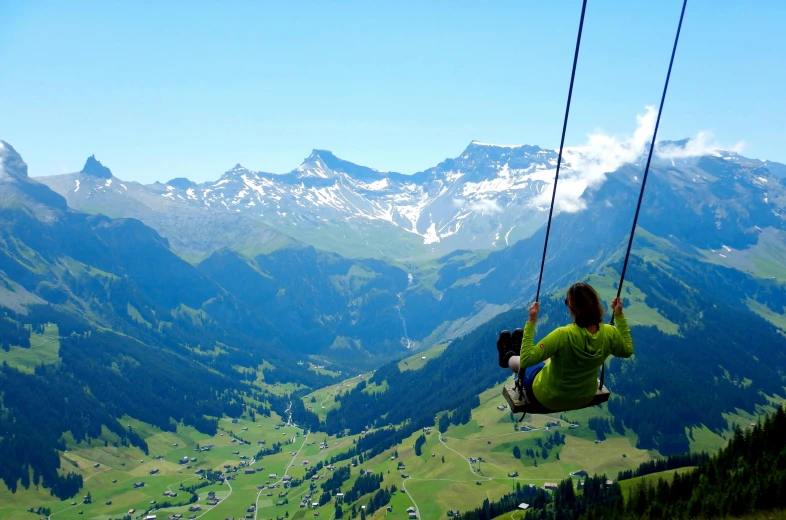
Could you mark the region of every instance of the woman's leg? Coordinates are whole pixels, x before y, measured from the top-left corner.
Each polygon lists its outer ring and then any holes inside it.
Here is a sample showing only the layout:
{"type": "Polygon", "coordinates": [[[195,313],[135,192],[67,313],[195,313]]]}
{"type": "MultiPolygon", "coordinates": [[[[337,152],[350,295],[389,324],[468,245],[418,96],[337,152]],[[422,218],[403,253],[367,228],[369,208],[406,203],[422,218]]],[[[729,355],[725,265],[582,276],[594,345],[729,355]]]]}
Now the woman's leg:
{"type": "Polygon", "coordinates": [[[509,359],[508,364],[509,368],[515,373],[518,373],[520,368],[520,356],[511,356],[509,359]]]}

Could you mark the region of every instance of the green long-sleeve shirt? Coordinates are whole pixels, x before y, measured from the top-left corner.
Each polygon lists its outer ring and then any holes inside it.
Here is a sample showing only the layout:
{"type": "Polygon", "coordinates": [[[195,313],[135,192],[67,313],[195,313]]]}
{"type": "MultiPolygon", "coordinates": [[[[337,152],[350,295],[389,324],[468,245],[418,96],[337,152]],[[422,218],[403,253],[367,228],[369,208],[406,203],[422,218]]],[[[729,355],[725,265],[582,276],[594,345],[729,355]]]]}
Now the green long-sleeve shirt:
{"type": "Polygon", "coordinates": [[[554,330],[539,342],[534,344],[535,323],[526,322],[520,353],[520,371],[548,359],[552,360],[537,375],[533,384],[533,391],[536,398],[543,406],[552,410],[561,411],[582,408],[590,403],[597,391],[597,371],[609,355],[626,358],[633,354],[633,344],[628,325],[624,315],[619,315],[614,317],[616,326],[601,324],[597,332],[592,334],[574,323],[554,330]]]}

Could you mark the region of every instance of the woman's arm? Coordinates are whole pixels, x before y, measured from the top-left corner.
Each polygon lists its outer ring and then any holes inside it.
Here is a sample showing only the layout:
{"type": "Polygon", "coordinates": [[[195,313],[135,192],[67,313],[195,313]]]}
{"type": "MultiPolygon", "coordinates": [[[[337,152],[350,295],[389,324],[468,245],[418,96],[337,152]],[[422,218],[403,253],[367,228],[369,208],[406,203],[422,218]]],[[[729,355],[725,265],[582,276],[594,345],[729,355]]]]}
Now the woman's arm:
{"type": "Polygon", "coordinates": [[[614,311],[614,320],[617,333],[613,337],[611,345],[611,351],[614,356],[624,358],[628,358],[632,356],[634,351],[632,338],[626,318],[622,312],[622,299],[616,298],[612,303],[612,307],[614,311]]]}
{"type": "Polygon", "coordinates": [[[529,319],[525,325],[520,353],[520,370],[533,366],[543,361],[552,357],[558,350],[561,344],[561,329],[556,329],[544,338],[535,346],[534,341],[535,326],[539,310],[539,306],[537,302],[530,306],[529,319]]]}

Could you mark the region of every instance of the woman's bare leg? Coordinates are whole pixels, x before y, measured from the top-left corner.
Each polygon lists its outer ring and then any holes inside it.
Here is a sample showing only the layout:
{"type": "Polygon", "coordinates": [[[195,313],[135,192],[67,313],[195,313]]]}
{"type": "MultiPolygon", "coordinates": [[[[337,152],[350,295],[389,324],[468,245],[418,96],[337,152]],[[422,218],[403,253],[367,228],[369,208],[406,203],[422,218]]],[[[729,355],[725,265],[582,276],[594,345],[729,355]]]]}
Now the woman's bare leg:
{"type": "Polygon", "coordinates": [[[509,368],[515,373],[518,373],[520,368],[520,356],[511,356],[509,359],[508,364],[509,368]]]}

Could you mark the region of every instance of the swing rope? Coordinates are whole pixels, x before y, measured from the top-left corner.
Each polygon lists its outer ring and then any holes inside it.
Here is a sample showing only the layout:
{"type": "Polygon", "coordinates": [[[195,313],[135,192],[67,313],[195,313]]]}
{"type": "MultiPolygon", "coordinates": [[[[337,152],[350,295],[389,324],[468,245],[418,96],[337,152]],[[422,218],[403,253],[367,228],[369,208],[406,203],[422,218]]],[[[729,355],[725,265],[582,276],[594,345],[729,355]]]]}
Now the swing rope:
{"type": "Polygon", "coordinates": [[[584,22],[587,0],[583,0],[580,21],[574,55],[571,77],[563,125],[559,152],[551,202],[548,219],[544,246],[535,301],[538,302],[540,293],[546,256],[555,200],[557,189],[557,185],[561,163],[566,132],[576,71],[584,22]]]}
{"type": "MultiPolygon", "coordinates": [[[[621,296],[622,289],[628,265],[633,241],[642,203],[645,188],[650,168],[650,166],[666,96],[678,43],[685,12],[687,3],[687,0],[683,0],[682,9],[674,42],[669,65],[660,103],[659,109],[650,146],[636,209],[631,230],[617,292],[617,299],[621,296]]],[[[605,376],[605,362],[601,371],[599,390],[603,388],[605,376]]],[[[614,312],[609,323],[614,325],[614,312]]]]}

